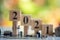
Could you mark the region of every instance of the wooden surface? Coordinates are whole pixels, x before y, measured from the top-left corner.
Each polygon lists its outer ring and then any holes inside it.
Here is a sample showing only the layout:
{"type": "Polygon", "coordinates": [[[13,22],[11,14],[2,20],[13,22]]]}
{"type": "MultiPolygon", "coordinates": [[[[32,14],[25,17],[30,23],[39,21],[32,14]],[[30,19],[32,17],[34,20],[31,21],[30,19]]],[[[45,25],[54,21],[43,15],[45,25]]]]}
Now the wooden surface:
{"type": "Polygon", "coordinates": [[[42,27],[42,35],[45,35],[43,36],[48,35],[53,35],[53,25],[49,24],[43,24],[42,27]],[[47,28],[48,26],[48,30],[47,28]],[[48,33],[47,34],[47,32],[48,32],[48,33]]]}
{"type": "Polygon", "coordinates": [[[38,19],[37,20],[35,19],[31,19],[31,24],[30,24],[35,33],[34,34],[35,36],[38,31],[39,33],[39,30],[42,30],[42,21],[38,19]]]}
{"type": "Polygon", "coordinates": [[[21,20],[21,25],[28,26],[29,26],[31,21],[31,17],[28,15],[22,15],[21,20]]]}
{"type": "Polygon", "coordinates": [[[45,36],[47,35],[46,31],[47,33],[47,27],[46,29],[47,25],[43,24],[42,27],[42,35],[45,36]]]}
{"type": "Polygon", "coordinates": [[[49,25],[49,35],[52,35],[53,33],[53,25],[49,25]]]}
{"type": "Polygon", "coordinates": [[[36,20],[36,19],[31,19],[31,23],[30,24],[31,25],[33,30],[35,30],[36,28],[40,30],[42,29],[42,21],[41,20],[39,20],[38,19],[36,20]],[[36,22],[36,21],[38,21],[36,22]],[[37,23],[37,22],[39,22],[37,23]]]}
{"type": "Polygon", "coordinates": [[[26,36],[28,32],[28,26],[24,26],[24,36],[26,36]]]}
{"type": "Polygon", "coordinates": [[[12,9],[11,11],[10,9],[9,17],[10,21],[20,21],[20,11],[16,9],[12,9]]]}
{"type": "Polygon", "coordinates": [[[17,21],[13,21],[13,27],[12,28],[13,32],[13,36],[17,36],[17,21]]]}

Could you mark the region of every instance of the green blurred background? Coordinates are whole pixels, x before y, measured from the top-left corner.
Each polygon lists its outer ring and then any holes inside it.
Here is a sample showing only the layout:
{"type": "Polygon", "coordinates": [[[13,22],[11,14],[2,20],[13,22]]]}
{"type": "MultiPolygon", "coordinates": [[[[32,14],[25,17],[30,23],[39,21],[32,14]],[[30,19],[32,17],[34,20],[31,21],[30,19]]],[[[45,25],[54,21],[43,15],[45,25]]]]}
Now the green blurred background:
{"type": "Polygon", "coordinates": [[[7,26],[5,27],[10,26],[13,24],[11,23],[13,22],[9,21],[9,10],[14,9],[15,8],[20,10],[23,14],[27,14],[31,15],[32,18],[40,19],[44,22],[43,23],[49,24],[53,24],[55,29],[57,27],[59,22],[60,22],[60,0],[0,0],[0,22],[1,26],[7,26]]]}

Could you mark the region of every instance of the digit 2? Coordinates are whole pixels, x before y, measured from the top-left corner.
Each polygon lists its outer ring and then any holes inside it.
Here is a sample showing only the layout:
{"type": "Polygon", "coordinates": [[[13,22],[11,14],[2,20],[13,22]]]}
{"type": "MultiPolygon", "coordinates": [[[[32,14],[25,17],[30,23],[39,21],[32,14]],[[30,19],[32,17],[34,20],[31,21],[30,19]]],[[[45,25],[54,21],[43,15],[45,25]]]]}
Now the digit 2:
{"type": "Polygon", "coordinates": [[[28,22],[28,17],[26,15],[23,19],[24,24],[27,24],[28,22]]]}
{"type": "Polygon", "coordinates": [[[36,23],[35,26],[36,24],[35,28],[40,28],[38,26],[39,22],[37,21],[34,22],[36,23]]]}
{"type": "Polygon", "coordinates": [[[17,12],[12,12],[15,14],[13,18],[13,19],[17,19],[16,15],[17,17],[17,12]]]}

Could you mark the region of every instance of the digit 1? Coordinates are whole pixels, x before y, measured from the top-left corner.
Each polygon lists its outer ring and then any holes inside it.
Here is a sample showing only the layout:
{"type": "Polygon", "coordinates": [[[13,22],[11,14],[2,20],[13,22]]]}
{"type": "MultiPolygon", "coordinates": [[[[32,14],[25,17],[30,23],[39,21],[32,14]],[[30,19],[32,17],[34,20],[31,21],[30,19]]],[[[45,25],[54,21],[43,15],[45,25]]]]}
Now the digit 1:
{"type": "Polygon", "coordinates": [[[47,25],[47,35],[48,33],[49,29],[48,31],[49,27],[47,25]]]}

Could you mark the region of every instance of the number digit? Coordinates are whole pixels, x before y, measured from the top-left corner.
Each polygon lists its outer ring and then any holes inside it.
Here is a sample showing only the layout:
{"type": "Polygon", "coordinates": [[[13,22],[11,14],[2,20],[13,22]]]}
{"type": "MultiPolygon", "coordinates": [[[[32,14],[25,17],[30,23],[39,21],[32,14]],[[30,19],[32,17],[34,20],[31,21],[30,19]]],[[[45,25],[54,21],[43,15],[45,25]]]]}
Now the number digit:
{"type": "Polygon", "coordinates": [[[28,22],[28,17],[26,15],[23,19],[24,24],[27,24],[28,22]]]}
{"type": "Polygon", "coordinates": [[[48,31],[49,27],[47,25],[47,35],[48,33],[49,29],[48,31]]]}
{"type": "Polygon", "coordinates": [[[35,21],[35,26],[36,24],[35,28],[39,28],[38,27],[39,22],[37,21],[35,21]]]}
{"type": "Polygon", "coordinates": [[[17,19],[17,18],[16,15],[17,17],[17,12],[12,12],[15,14],[13,19],[17,19]]]}

